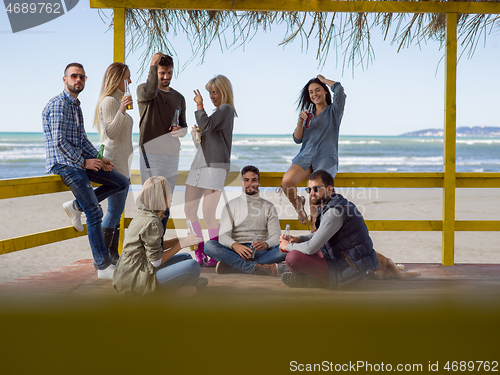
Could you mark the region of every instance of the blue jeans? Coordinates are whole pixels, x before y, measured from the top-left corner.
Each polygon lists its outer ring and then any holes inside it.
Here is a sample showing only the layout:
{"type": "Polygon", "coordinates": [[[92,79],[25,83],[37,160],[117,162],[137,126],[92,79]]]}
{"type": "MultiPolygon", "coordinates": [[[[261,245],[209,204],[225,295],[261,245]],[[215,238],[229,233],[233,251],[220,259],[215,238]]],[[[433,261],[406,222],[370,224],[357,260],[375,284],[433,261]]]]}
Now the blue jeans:
{"type": "Polygon", "coordinates": [[[86,214],[87,222],[87,232],[91,249],[97,268],[102,270],[108,267],[111,263],[104,243],[101,226],[103,214],[99,202],[115,194],[128,190],[129,182],[127,178],[118,172],[114,171],[103,171],[102,169],[98,171],[86,170],[60,164],[56,164],[52,168],[53,173],[60,175],[65,185],[69,187],[75,196],[77,204],[76,206],[86,214]],[[90,183],[91,181],[102,185],[94,190],[90,183]]]}
{"type": "Polygon", "coordinates": [[[194,286],[198,281],[201,271],[200,265],[188,254],[183,253],[174,255],[171,259],[166,262],[159,267],[156,273],[156,278],[161,289],[175,289],[181,286],[194,286]]]}
{"type": "MultiPolygon", "coordinates": [[[[211,257],[236,269],[240,270],[241,272],[251,274],[257,264],[265,264],[280,263],[284,261],[287,254],[280,251],[279,249],[279,245],[266,250],[257,251],[253,261],[249,261],[241,257],[233,250],[223,245],[216,241],[211,240],[207,242],[206,241],[204,249],[205,253],[211,257]]],[[[252,248],[251,243],[244,243],[243,245],[252,248]]]]}
{"type": "Polygon", "coordinates": [[[128,188],[121,192],[111,195],[108,199],[108,206],[107,211],[102,221],[102,227],[115,229],[120,223],[121,216],[124,210],[129,189],[128,188]]]}

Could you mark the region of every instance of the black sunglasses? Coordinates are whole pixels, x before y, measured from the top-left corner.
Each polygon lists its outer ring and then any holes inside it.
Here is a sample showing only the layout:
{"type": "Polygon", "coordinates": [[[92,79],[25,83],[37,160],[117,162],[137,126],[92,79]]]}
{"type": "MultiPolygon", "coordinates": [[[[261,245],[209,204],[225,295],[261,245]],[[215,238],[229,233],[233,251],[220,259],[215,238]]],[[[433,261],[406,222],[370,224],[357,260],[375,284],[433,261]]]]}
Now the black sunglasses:
{"type": "Polygon", "coordinates": [[[313,190],[316,194],[318,192],[319,188],[324,187],[326,187],[326,185],[321,185],[317,186],[313,186],[312,188],[308,187],[305,188],[305,190],[309,195],[313,190]]]}
{"type": "Polygon", "coordinates": [[[70,75],[71,78],[75,80],[78,78],[79,78],[83,81],[86,81],[87,77],[86,75],[78,74],[74,73],[70,75]]]}

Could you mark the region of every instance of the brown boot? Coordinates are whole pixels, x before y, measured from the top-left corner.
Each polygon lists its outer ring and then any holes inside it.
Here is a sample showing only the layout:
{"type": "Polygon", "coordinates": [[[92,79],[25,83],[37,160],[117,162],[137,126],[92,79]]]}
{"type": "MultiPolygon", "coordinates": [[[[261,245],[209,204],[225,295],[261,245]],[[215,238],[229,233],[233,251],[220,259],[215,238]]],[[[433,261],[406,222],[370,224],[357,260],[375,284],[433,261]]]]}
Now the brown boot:
{"type": "Polygon", "coordinates": [[[240,273],[242,272],[237,269],[236,269],[231,266],[219,261],[220,262],[217,262],[215,270],[217,274],[227,274],[236,273],[240,273]]]}
{"type": "Polygon", "coordinates": [[[257,275],[268,276],[272,276],[277,277],[278,275],[278,267],[277,263],[273,263],[275,264],[257,264],[254,269],[252,273],[252,274],[257,275]]]}

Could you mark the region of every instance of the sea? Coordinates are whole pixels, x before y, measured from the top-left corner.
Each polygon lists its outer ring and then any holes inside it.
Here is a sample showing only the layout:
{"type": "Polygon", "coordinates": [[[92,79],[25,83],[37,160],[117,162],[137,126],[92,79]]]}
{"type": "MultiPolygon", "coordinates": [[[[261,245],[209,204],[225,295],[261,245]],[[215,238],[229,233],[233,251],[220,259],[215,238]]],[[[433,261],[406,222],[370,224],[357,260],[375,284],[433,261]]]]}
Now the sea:
{"type": "MultiPolygon", "coordinates": [[[[366,136],[347,136],[341,135],[339,139],[339,172],[443,172],[443,138],[439,137],[366,136]]],[[[233,170],[241,169],[245,165],[255,165],[262,171],[285,172],[289,167],[294,156],[298,153],[300,146],[294,143],[291,134],[281,135],[256,135],[234,134],[231,161],[233,170]]],[[[6,179],[39,176],[45,175],[45,149],[43,133],[0,132],[0,179],[6,179]]],[[[457,138],[456,158],[456,172],[500,172],[500,138],[462,138],[457,138]]],[[[189,170],[195,151],[190,134],[181,139],[180,170],[189,170]]],[[[132,169],[139,169],[138,134],[133,134],[134,154],[132,169]]],[[[88,133],[89,140],[98,148],[100,144],[98,133],[88,133]]]]}

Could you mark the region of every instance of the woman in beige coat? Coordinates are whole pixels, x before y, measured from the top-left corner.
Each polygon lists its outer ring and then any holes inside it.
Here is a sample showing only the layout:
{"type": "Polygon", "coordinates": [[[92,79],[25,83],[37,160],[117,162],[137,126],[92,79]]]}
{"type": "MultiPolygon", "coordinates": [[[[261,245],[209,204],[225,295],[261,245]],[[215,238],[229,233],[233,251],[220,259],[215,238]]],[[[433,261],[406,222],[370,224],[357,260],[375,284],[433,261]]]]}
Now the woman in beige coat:
{"type": "Polygon", "coordinates": [[[161,220],[163,214],[170,205],[171,189],[169,183],[163,176],[149,178],[144,184],[140,196],[139,212],[132,221],[126,233],[123,251],[117,264],[113,279],[114,288],[121,294],[129,294],[142,295],[153,292],[157,289],[172,290],[180,289],[183,294],[195,294],[197,289],[204,286],[208,283],[207,279],[199,277],[201,270],[200,265],[187,253],[177,254],[182,248],[197,244],[199,240],[194,233],[184,237],[163,241],[163,226],[161,220]]]}
{"type": "MultiPolygon", "coordinates": [[[[112,161],[116,171],[130,179],[130,167],[133,155],[132,136],[133,119],[126,111],[132,107],[132,97],[125,94],[125,85],[131,83],[130,71],[127,65],[116,61],[106,69],[103,80],[99,99],[96,106],[94,122],[94,126],[100,134],[101,142],[105,147],[104,156],[112,161]]],[[[119,259],[118,250],[120,219],[124,209],[129,189],[108,197],[108,208],[102,222],[103,239],[111,261],[115,265],[119,259]]]]}

